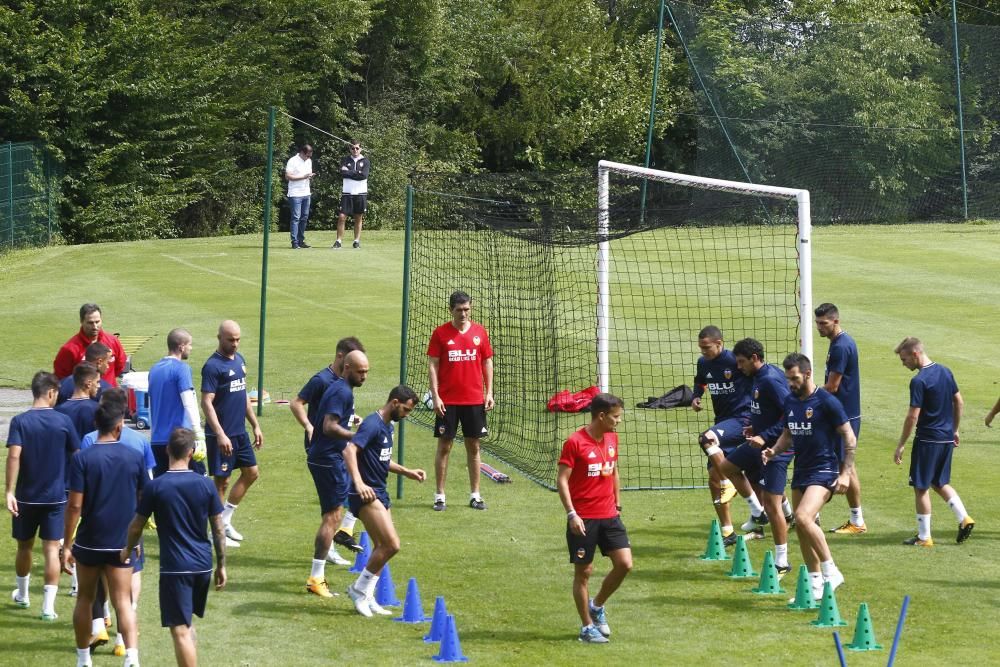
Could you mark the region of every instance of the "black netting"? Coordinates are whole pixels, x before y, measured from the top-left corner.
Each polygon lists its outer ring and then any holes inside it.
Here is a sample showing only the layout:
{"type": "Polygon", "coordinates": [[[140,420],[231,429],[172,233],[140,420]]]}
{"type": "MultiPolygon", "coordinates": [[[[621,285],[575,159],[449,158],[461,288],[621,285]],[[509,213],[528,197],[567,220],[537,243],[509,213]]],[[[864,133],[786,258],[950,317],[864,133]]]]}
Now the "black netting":
{"type": "MultiPolygon", "coordinates": [[[[621,475],[625,488],[678,488],[704,485],[704,458],[696,444],[697,434],[711,424],[710,410],[696,415],[688,408],[657,410],[635,408],[636,404],[692,381],[697,357],[697,332],[708,324],[720,325],[730,342],[749,335],[761,340],[772,359],[798,349],[796,211],[794,203],[652,182],[611,174],[608,235],[597,235],[596,176],[421,176],[415,179],[409,295],[407,380],[422,392],[427,387],[426,345],[433,328],[448,319],[447,298],[458,288],[473,296],[473,318],[489,330],[494,347],[496,408],[490,415],[490,434],[483,447],[544,485],[553,486],[560,447],[570,432],[587,422],[588,416],[546,412],[546,403],[560,388],[575,391],[597,384],[597,254],[599,240],[610,241],[610,390],[625,399],[627,414],[621,428],[621,475]]],[[[430,411],[420,410],[411,419],[429,428],[434,419],[430,411]]]]}

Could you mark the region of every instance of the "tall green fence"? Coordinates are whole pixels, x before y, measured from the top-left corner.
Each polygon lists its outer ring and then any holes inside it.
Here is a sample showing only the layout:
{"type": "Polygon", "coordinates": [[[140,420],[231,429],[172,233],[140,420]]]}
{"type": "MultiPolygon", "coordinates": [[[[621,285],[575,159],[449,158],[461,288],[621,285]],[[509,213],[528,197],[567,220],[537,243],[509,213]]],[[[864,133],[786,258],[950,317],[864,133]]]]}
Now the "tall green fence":
{"type": "Polygon", "coordinates": [[[0,250],[29,245],[45,245],[51,242],[56,219],[58,199],[58,182],[52,160],[46,151],[37,144],[7,142],[0,145],[0,250]]]}

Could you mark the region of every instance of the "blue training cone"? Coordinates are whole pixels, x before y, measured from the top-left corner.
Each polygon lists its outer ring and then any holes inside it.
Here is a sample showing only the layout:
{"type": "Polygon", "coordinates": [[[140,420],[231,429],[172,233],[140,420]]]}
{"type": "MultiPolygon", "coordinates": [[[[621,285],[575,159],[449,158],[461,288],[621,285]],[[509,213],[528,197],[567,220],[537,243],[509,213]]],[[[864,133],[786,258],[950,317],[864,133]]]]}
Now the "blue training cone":
{"type": "Polygon", "coordinates": [[[401,603],[397,597],[394,584],[391,575],[389,564],[387,562],[383,567],[380,577],[376,585],[375,594],[375,599],[378,604],[383,607],[393,606],[398,607],[401,603]]]}
{"type": "Polygon", "coordinates": [[[446,619],[445,632],[440,645],[440,650],[438,655],[433,656],[433,660],[437,662],[466,662],[470,659],[462,654],[459,639],[453,615],[447,615],[446,619]]]}
{"type": "Polygon", "coordinates": [[[424,636],[424,641],[428,643],[442,641],[444,636],[447,614],[444,598],[443,596],[437,596],[436,599],[432,618],[430,632],[424,636]]]}
{"type": "Polygon", "coordinates": [[[421,598],[416,579],[412,577],[409,580],[403,610],[403,616],[393,619],[398,622],[409,623],[422,623],[432,619],[423,615],[421,598]]]}
{"type": "Polygon", "coordinates": [[[359,540],[359,544],[362,548],[362,551],[356,553],[356,557],[354,565],[349,570],[349,572],[359,574],[364,570],[366,566],[371,553],[371,544],[367,532],[362,532],[359,540]]]}

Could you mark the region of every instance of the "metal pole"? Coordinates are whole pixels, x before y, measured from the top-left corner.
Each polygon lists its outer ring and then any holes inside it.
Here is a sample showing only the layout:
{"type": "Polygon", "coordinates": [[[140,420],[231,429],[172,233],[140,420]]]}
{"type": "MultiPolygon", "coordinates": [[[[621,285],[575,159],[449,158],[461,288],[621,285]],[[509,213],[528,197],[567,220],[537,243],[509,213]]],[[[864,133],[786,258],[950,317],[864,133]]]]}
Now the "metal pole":
{"type": "MultiPolygon", "coordinates": [[[[406,384],[408,359],[407,352],[407,340],[409,320],[409,306],[411,255],[413,212],[413,198],[414,190],[412,185],[408,185],[406,191],[406,203],[402,302],[401,333],[400,372],[400,384],[406,384]]],[[[399,464],[403,465],[404,456],[405,420],[399,422],[397,440],[397,460],[399,464]]],[[[397,476],[397,486],[396,495],[398,500],[403,497],[403,476],[397,476]]]]}
{"type": "Polygon", "coordinates": [[[13,197],[14,188],[13,167],[13,142],[7,142],[8,179],[8,215],[10,223],[10,240],[11,248],[13,248],[15,239],[14,228],[14,220],[13,197]]]}
{"type": "MultiPolygon", "coordinates": [[[[656,109],[656,103],[661,54],[662,34],[665,9],[665,0],[660,0],[659,16],[656,42],[651,96],[644,166],[649,169],[651,160],[651,147],[653,138],[656,109]]],[[[643,178],[641,189],[641,207],[640,218],[644,220],[646,202],[647,186],[648,181],[643,178]]]]}
{"type": "Polygon", "coordinates": [[[958,40],[958,30],[956,0],[952,0],[953,47],[956,81],[957,114],[959,133],[963,202],[963,218],[968,220],[968,192],[964,132],[964,119],[961,89],[961,79],[960,58],[958,40]]]}
{"type": "Polygon", "coordinates": [[[266,319],[266,303],[268,272],[269,232],[271,217],[273,155],[275,117],[275,106],[270,106],[267,136],[267,156],[266,160],[263,226],[263,238],[261,282],[259,340],[258,361],[258,387],[257,416],[262,415],[264,402],[265,341],[266,319]]]}

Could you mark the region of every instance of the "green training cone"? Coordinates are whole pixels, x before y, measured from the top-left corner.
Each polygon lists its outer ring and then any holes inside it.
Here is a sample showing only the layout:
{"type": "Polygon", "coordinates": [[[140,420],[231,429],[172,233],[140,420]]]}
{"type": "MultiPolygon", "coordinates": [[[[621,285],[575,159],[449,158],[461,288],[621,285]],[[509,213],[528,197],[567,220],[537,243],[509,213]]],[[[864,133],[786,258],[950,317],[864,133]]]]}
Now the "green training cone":
{"type": "Polygon", "coordinates": [[[840,616],[836,599],[833,588],[829,582],[824,582],[823,596],[820,602],[820,611],[817,619],[811,622],[812,626],[825,628],[845,626],[848,624],[840,616]]]}
{"type": "Polygon", "coordinates": [[[758,573],[753,570],[752,565],[745,543],[744,536],[738,536],[731,569],[728,575],[731,578],[752,578],[758,576],[758,573]]]}
{"type": "Polygon", "coordinates": [[[809,610],[816,609],[818,605],[813,598],[811,588],[808,571],[805,564],[800,565],[796,588],[795,598],[787,605],[789,610],[809,610]]]}
{"type": "Polygon", "coordinates": [[[700,556],[700,560],[711,561],[721,561],[730,560],[730,556],[726,552],[719,524],[717,519],[713,519],[711,525],[709,536],[705,552],[700,556]]]}
{"type": "Polygon", "coordinates": [[[773,556],[771,551],[766,552],[758,586],[750,591],[760,595],[785,594],[786,592],[780,585],[777,570],[775,566],[773,556]]]}
{"type": "Polygon", "coordinates": [[[849,650],[856,651],[873,651],[880,650],[884,647],[877,643],[875,637],[871,619],[868,608],[867,603],[861,603],[859,607],[854,635],[852,643],[846,646],[849,650]]]}

